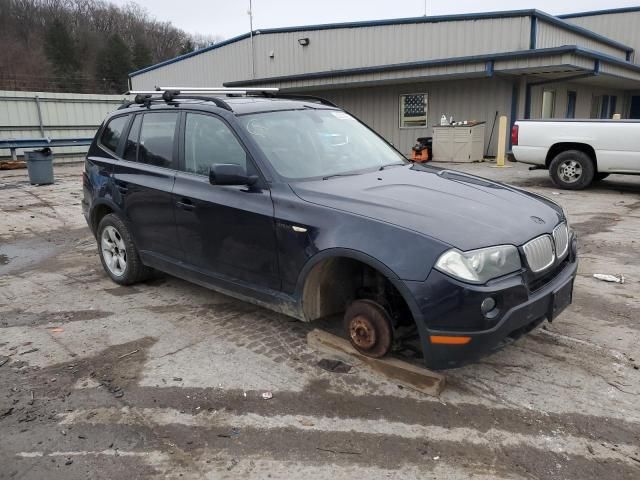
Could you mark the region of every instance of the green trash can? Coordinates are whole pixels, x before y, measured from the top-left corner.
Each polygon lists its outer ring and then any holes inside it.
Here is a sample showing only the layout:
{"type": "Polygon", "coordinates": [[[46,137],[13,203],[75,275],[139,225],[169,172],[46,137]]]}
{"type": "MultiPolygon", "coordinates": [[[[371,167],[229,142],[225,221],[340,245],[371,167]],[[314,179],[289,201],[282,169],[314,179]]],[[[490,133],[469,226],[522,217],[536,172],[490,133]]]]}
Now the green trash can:
{"type": "Polygon", "coordinates": [[[25,152],[25,156],[30,183],[33,185],[39,185],[54,184],[53,164],[53,155],[50,148],[43,148],[45,149],[29,152],[25,152]]]}

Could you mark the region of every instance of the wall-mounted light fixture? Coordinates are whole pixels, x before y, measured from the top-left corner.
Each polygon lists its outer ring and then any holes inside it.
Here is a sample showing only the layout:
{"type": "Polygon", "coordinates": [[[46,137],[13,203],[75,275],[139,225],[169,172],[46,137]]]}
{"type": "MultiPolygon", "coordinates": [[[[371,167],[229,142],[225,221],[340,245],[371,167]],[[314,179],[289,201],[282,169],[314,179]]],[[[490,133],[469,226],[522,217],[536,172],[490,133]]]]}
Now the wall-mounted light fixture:
{"type": "Polygon", "coordinates": [[[305,38],[307,37],[298,39],[298,41],[299,45],[304,46],[308,46],[310,42],[309,38],[305,38]]]}

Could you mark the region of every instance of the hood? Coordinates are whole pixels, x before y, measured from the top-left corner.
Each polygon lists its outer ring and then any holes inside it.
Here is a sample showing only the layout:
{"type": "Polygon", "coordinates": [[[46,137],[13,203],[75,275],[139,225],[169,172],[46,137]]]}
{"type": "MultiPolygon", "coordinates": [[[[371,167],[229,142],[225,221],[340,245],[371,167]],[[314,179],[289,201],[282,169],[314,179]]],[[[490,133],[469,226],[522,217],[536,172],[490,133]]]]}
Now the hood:
{"type": "Polygon", "coordinates": [[[292,183],[291,187],[298,196],[305,201],[367,217],[412,230],[439,240],[462,250],[468,250],[501,244],[513,244],[519,246],[542,233],[550,233],[563,217],[562,209],[555,203],[543,197],[492,181],[459,172],[415,164],[402,167],[389,167],[383,171],[319,180],[292,183]]]}

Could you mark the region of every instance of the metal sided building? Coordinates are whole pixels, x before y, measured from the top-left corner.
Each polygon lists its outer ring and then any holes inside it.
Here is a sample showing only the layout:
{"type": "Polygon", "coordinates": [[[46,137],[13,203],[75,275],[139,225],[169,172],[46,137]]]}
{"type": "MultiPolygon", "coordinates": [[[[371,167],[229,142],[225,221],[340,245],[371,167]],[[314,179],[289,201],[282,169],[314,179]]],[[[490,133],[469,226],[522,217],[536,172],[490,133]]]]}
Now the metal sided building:
{"type": "Polygon", "coordinates": [[[486,121],[485,140],[489,156],[496,153],[496,134],[490,131],[496,115],[507,115],[512,123],[518,118],[608,118],[616,112],[624,117],[638,116],[637,104],[640,93],[640,65],[638,20],[640,8],[578,14],[563,19],[535,10],[526,10],[306,26],[254,31],[130,74],[131,88],[137,90],[174,86],[279,87],[285,91],[324,96],[356,115],[407,154],[418,137],[429,136],[443,114],[456,120],[486,121]]]}

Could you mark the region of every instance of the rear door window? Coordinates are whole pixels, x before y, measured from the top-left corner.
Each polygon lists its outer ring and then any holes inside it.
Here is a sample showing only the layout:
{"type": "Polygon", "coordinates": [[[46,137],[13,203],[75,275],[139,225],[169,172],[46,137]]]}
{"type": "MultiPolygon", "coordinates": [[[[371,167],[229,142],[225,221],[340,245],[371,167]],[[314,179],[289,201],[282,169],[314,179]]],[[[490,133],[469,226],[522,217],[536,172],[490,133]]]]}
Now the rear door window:
{"type": "Polygon", "coordinates": [[[176,127],[179,117],[178,113],[170,112],[156,112],[152,113],[147,113],[143,115],[139,139],[137,158],[139,162],[166,168],[176,168],[176,162],[174,156],[174,149],[176,133],[176,127]]]}
{"type": "Polygon", "coordinates": [[[130,116],[125,115],[111,119],[103,131],[100,141],[101,144],[113,153],[116,153],[121,138],[130,116]]]}

